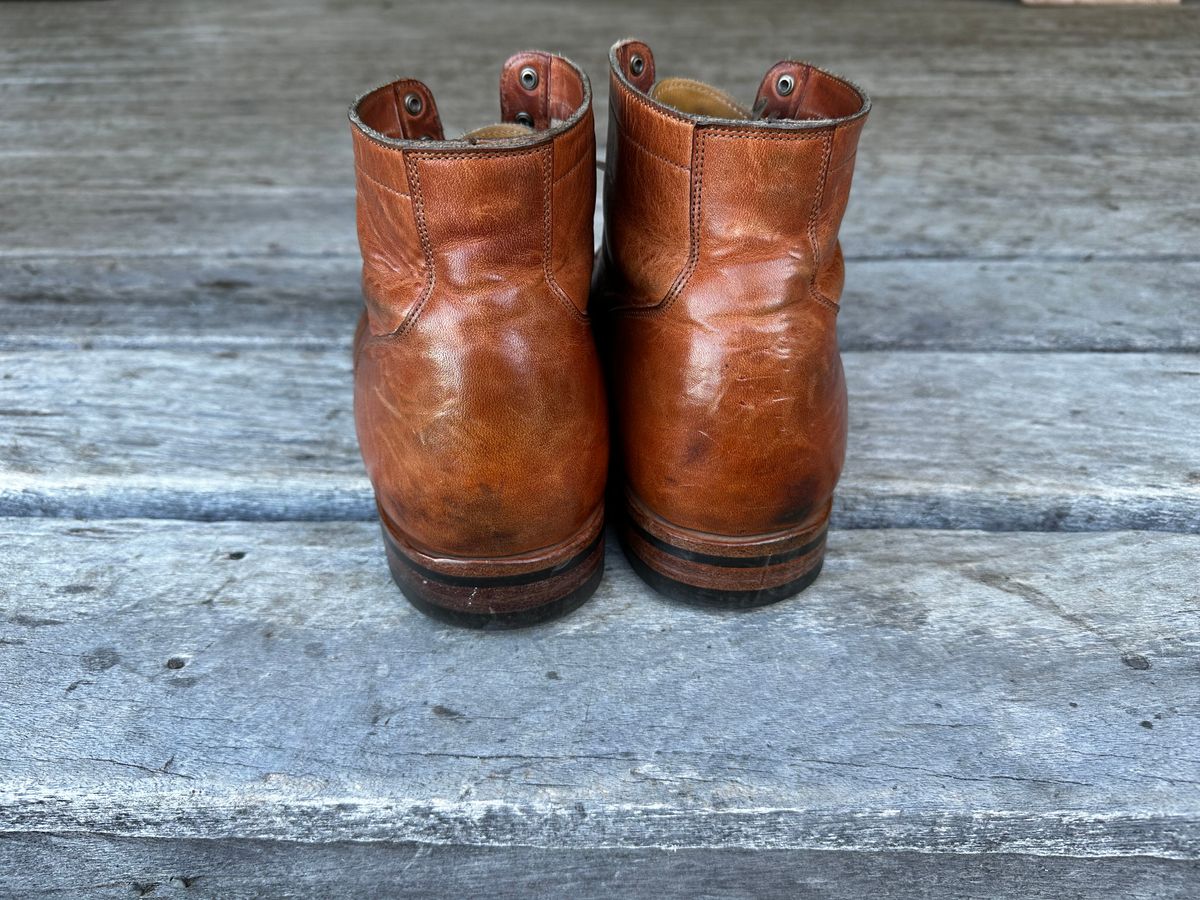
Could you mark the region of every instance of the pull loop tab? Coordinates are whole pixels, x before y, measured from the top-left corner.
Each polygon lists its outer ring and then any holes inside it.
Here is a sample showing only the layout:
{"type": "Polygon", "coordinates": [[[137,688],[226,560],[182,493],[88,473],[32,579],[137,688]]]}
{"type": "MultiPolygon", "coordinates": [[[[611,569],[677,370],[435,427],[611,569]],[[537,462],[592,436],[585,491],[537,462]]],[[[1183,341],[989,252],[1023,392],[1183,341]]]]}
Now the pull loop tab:
{"type": "Polygon", "coordinates": [[[394,135],[405,139],[440,141],[444,139],[443,129],[433,95],[425,83],[412,79],[396,81],[392,85],[397,130],[400,134],[394,135]]]}
{"type": "Polygon", "coordinates": [[[655,82],[655,66],[653,54],[648,45],[636,40],[630,40],[619,44],[615,50],[616,60],[624,77],[640,91],[648,95],[655,82]]]}
{"type": "Polygon", "coordinates": [[[778,63],[767,72],[759,86],[753,109],[753,117],[766,120],[787,119],[803,119],[811,117],[802,110],[808,81],[812,69],[809,65],[795,61],[786,60],[778,63]]]}
{"type": "Polygon", "coordinates": [[[509,122],[539,130],[549,128],[551,124],[550,102],[551,92],[552,54],[536,51],[527,51],[511,56],[503,66],[500,78],[501,117],[504,122],[509,122]]]}

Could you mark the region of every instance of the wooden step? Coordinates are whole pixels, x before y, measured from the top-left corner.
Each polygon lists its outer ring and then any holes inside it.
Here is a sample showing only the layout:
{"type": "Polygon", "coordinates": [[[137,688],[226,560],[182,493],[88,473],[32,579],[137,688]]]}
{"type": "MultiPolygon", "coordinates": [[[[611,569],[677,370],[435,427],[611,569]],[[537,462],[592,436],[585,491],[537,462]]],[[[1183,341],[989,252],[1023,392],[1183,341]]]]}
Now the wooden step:
{"type": "Polygon", "coordinates": [[[525,632],[480,634],[439,626],[406,606],[387,576],[377,529],[369,523],[211,523],[11,519],[0,522],[0,567],[8,573],[0,631],[0,674],[7,712],[0,726],[0,830],[23,841],[0,846],[11,861],[39,834],[61,834],[67,847],[97,842],[214,839],[229,842],[297,842],[354,859],[356,843],[552,847],[620,860],[620,851],[682,849],[786,851],[795,862],[817,851],[954,854],[1007,853],[1140,861],[1194,859],[1200,848],[1200,789],[1195,775],[1200,652],[1194,576],[1200,536],[1134,532],[1029,535],[892,530],[833,533],[827,571],[800,599],[750,613],[717,613],[669,604],[647,591],[612,545],[604,581],[593,601],[560,622],[525,632]]]}
{"type": "MultiPolygon", "coordinates": [[[[1195,426],[1200,419],[1200,366],[1194,354],[887,352],[846,353],[851,415],[847,468],[836,497],[835,520],[841,527],[917,527],[1052,530],[1145,529],[1200,532],[1200,447],[1195,426]]],[[[248,350],[33,351],[0,353],[0,421],[5,424],[6,451],[0,458],[0,511],[7,515],[273,519],[371,519],[375,510],[353,435],[350,352],[340,348],[326,351],[248,350]]]]}
{"type": "MultiPolygon", "coordinates": [[[[355,254],[315,258],[172,256],[71,257],[0,259],[0,316],[8,327],[0,332],[0,350],[100,348],[166,348],[216,350],[268,348],[299,350],[344,346],[362,308],[360,258],[355,254]]],[[[992,259],[905,259],[850,257],[838,329],[843,350],[1058,351],[1200,351],[1200,260],[1164,259],[1139,261],[992,259]]]]}

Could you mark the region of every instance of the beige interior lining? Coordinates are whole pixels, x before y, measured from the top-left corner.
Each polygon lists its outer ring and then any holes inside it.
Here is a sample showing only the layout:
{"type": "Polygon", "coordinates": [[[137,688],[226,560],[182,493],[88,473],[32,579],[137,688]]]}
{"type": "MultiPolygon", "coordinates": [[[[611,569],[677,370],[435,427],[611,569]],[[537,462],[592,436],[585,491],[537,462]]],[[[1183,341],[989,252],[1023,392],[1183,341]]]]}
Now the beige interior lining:
{"type": "Polygon", "coordinates": [[[463,138],[469,141],[501,140],[527,136],[534,133],[533,129],[527,126],[515,123],[499,123],[481,127],[465,134],[463,138]]]}
{"type": "Polygon", "coordinates": [[[687,114],[730,119],[750,119],[750,112],[726,93],[705,83],[689,78],[674,77],[661,80],[655,83],[650,92],[650,96],[659,102],[687,114]]]}

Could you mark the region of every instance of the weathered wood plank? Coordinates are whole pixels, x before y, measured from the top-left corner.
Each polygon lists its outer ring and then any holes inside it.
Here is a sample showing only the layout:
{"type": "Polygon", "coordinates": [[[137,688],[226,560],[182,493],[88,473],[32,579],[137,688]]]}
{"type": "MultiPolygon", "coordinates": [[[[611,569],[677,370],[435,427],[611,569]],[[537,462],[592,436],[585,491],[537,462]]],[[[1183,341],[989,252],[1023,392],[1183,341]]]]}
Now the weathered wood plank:
{"type": "MultiPolygon", "coordinates": [[[[856,173],[854,196],[842,228],[842,239],[849,253],[868,256],[1065,257],[1110,257],[1149,264],[1163,258],[1196,261],[1195,246],[1200,233],[1200,209],[1194,201],[1194,161],[1191,157],[1158,160],[1150,167],[1143,158],[1067,157],[1050,154],[1033,163],[1029,157],[899,155],[864,143],[856,173]]],[[[349,142],[327,165],[344,173],[344,187],[268,187],[183,194],[170,189],[85,191],[8,190],[0,198],[0,257],[147,255],[154,252],[175,255],[351,255],[356,249],[349,142]]]]}
{"type": "Polygon", "coordinates": [[[336,896],[430,898],[494,897],[503,900],[534,897],[609,898],[790,898],[822,900],[860,900],[888,886],[886,896],[900,900],[927,900],[952,896],[961,900],[1070,900],[1117,897],[1133,900],[1194,900],[1200,865],[1192,861],[1139,858],[1082,859],[992,853],[979,855],[783,850],[479,847],[346,842],[327,844],[226,840],[155,839],[88,835],[36,835],[0,836],[0,890],[23,897],[62,896],[235,899],[268,896],[336,896]]]}
{"type": "MultiPolygon", "coordinates": [[[[158,257],[0,260],[0,349],[163,348],[218,350],[250,348],[321,349],[343,344],[361,309],[357,255],[315,258],[158,257]]],[[[843,349],[1141,351],[1200,351],[1200,262],[1135,265],[1126,262],[850,259],[839,329],[843,349]]]]}
{"type": "Polygon", "coordinates": [[[826,574],[802,599],[743,615],[672,606],[648,593],[613,547],[597,597],[575,615],[531,632],[480,634],[439,626],[406,607],[387,577],[375,528],[367,523],[197,523],[17,519],[0,522],[3,616],[0,625],[0,682],[6,685],[0,740],[0,831],[139,837],[594,847],[1025,853],[1058,856],[1196,859],[1200,854],[1200,793],[1196,755],[1200,649],[1195,536],[1163,534],[1040,535],[886,531],[835,532],[826,574]]]}
{"type": "MultiPolygon", "coordinates": [[[[1200,531],[1199,359],[1190,354],[1117,354],[864,352],[845,355],[851,394],[851,433],[847,467],[835,504],[841,527],[954,527],[1017,530],[1133,528],[1200,531]]],[[[15,352],[0,354],[0,511],[9,515],[280,519],[372,518],[374,507],[358,456],[353,426],[349,351],[329,350],[122,351],[118,350],[15,352]]]]}
{"type": "MultiPolygon", "coordinates": [[[[975,129],[929,129],[929,111],[967,126],[978,124],[1008,149],[1045,151],[1037,138],[1052,129],[1054,149],[1107,150],[1117,135],[1098,121],[1143,122],[1183,139],[1178,105],[1147,109],[1145,103],[1187,99],[1195,90],[1194,45],[1200,21],[1194,9],[1150,16],[1113,10],[1082,17],[1049,13],[1033,16],[1003,4],[963,6],[950,0],[909,4],[903,9],[879,0],[812,12],[760,0],[749,0],[736,10],[698,9],[683,23],[664,0],[637,5],[597,2],[561,17],[554,2],[526,2],[498,18],[478,4],[459,1],[393,12],[382,2],[339,8],[334,16],[320,3],[261,4],[251,10],[227,1],[193,9],[127,1],[119,13],[92,8],[4,7],[7,42],[0,46],[0,81],[12,95],[14,117],[0,124],[0,139],[41,152],[72,152],[61,139],[87,129],[99,145],[135,131],[155,145],[179,143],[183,153],[214,142],[227,152],[234,145],[213,139],[230,128],[242,128],[257,159],[267,155],[248,125],[290,127],[321,143],[316,127],[339,115],[351,95],[402,70],[434,81],[446,117],[464,126],[496,113],[493,73],[507,47],[525,46],[534,32],[546,46],[566,52],[586,67],[603,95],[608,37],[614,21],[655,44],[663,69],[722,82],[744,97],[752,93],[766,64],[778,56],[797,53],[859,77],[888,108],[911,98],[928,102],[925,115],[896,117],[911,142],[970,140],[975,129]],[[85,43],[74,38],[81,27],[90,35],[85,43]],[[1100,147],[1082,141],[1090,135],[1102,141],[1100,147]]],[[[1122,142],[1118,149],[1147,155],[1152,149],[1122,142]]]]}
{"type": "MultiPolygon", "coordinates": [[[[1193,201],[1192,154],[1200,130],[1195,102],[1200,80],[1192,57],[1200,22],[1194,8],[1137,16],[1114,10],[1083,17],[1022,11],[1006,5],[927,3],[900,12],[886,2],[794,15],[764,0],[731,12],[709,9],[685,25],[658,6],[608,8],[600,3],[560,18],[546,2],[522,4],[501,21],[466,2],[405,11],[393,29],[379,27],[397,16],[377,6],[329,13],[321,4],[166,10],[161,4],[127,3],[119,16],[92,9],[6,6],[0,84],[17,105],[0,132],[0,175],[10,187],[0,202],[0,238],[6,254],[231,253],[352,253],[350,154],[343,113],[348,97],[402,65],[444,88],[442,107],[464,125],[494,116],[497,47],[523,45],[533,33],[579,57],[594,72],[602,96],[605,46],[613,18],[657,43],[665,65],[750,92],[767,61],[798,47],[814,49],[818,61],[855,74],[879,96],[844,234],[850,252],[869,255],[1105,255],[1117,257],[1194,254],[1200,219],[1193,201]],[[93,39],[75,39],[82,26],[93,39]]],[[[604,135],[606,109],[599,103],[599,131],[604,135]]]]}
{"type": "MultiPolygon", "coordinates": [[[[328,84],[293,85],[286,97],[254,97],[254,113],[262,117],[248,130],[246,99],[234,96],[239,89],[258,92],[253,86],[229,84],[224,91],[172,83],[186,98],[175,111],[148,108],[145,84],[122,98],[121,87],[106,83],[54,85],[54,104],[47,102],[48,87],[6,91],[7,118],[0,122],[0,175],[12,189],[62,188],[65,175],[72,190],[124,189],[188,194],[225,190],[235,192],[274,187],[345,187],[349,137],[345,111],[353,96],[393,75],[390,70],[375,70],[333,92],[328,84]],[[287,141],[286,166],[280,166],[280,141],[287,141]],[[81,140],[63,143],[76,130],[81,140]]],[[[1095,157],[1137,159],[1185,158],[1194,144],[1197,125],[1179,111],[1196,80],[1166,92],[1155,90],[1159,70],[1143,70],[1122,81],[1110,73],[1095,92],[1087,82],[1103,73],[1074,73],[1064,92],[1047,95],[1045,105],[1031,111],[1026,98],[1035,84],[1014,84],[1004,71],[991,78],[968,75],[961,80],[988,89],[962,97],[953,72],[909,95],[890,73],[882,85],[867,84],[874,102],[863,150],[877,146],[901,154],[1034,158],[1054,153],[1077,158],[1095,157]],[[1113,85],[1124,85],[1124,91],[1111,93],[1113,85]],[[931,116],[941,127],[931,130],[931,116]]],[[[473,72],[465,59],[459,76],[433,81],[441,111],[467,128],[498,117],[498,97],[492,79],[504,52],[494,48],[473,72]]],[[[750,101],[768,59],[745,56],[730,70],[691,56],[671,41],[663,52],[673,73],[742,82],[738,95],[750,101]]],[[[605,69],[595,68],[597,135],[603,153],[607,111],[605,69]]],[[[856,75],[862,66],[852,61],[840,71],[856,75]]],[[[429,67],[419,57],[413,67],[429,67]]]]}

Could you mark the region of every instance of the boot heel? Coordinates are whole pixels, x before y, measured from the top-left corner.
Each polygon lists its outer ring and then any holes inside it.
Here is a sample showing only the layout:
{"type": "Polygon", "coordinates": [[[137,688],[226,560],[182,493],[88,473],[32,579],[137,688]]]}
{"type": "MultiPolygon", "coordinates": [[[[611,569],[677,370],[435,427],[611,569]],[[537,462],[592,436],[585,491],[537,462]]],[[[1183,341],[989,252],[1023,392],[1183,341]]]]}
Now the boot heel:
{"type": "Polygon", "coordinates": [[[629,498],[620,533],[622,546],[634,570],[656,591],[676,600],[691,604],[732,608],[750,608],[771,604],[798,594],[817,579],[823,564],[826,542],[828,511],[819,523],[792,531],[741,537],[731,537],[695,532],[675,526],[649,512],[639,501],[629,498]]]}
{"type": "Polygon", "coordinates": [[[394,534],[385,521],[381,523],[389,568],[394,581],[410,604],[427,615],[452,624],[477,629],[507,629],[525,627],[558,618],[576,609],[594,593],[602,577],[605,551],[602,517],[577,537],[537,557],[520,560],[439,560],[420,553],[394,534]]]}

